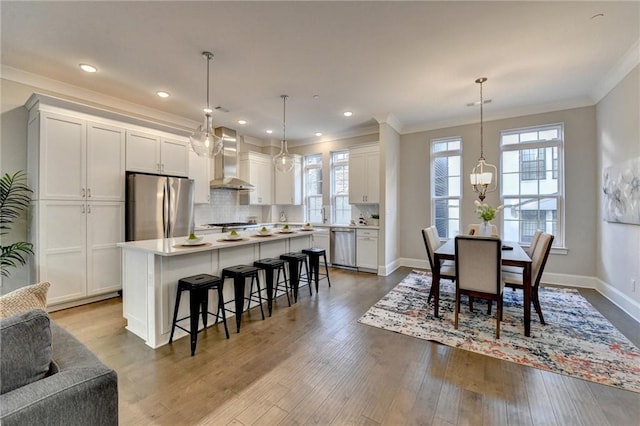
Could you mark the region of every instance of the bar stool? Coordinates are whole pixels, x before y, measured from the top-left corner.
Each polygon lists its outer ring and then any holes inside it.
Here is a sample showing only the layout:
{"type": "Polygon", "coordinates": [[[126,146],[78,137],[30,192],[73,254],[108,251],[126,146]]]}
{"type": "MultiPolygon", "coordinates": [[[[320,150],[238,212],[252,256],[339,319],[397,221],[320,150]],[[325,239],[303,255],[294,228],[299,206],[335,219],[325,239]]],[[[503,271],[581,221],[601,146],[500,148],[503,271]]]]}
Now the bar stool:
{"type": "Polygon", "coordinates": [[[310,296],[312,293],[311,284],[309,278],[309,270],[307,258],[307,254],[291,252],[290,253],[286,253],[280,256],[279,258],[289,263],[289,274],[290,286],[293,290],[294,296],[294,303],[297,303],[298,290],[302,271],[303,264],[305,268],[305,275],[309,288],[310,296]]]}
{"type": "MultiPolygon", "coordinates": [[[[272,310],[273,300],[278,297],[279,285],[283,283],[285,288],[284,293],[285,293],[287,297],[288,305],[291,306],[289,294],[289,287],[285,267],[285,261],[280,259],[270,258],[264,258],[266,259],[261,259],[254,262],[254,266],[264,270],[266,279],[267,296],[269,316],[272,316],[272,310]],[[275,293],[274,290],[274,272],[277,271],[277,275],[275,283],[275,293]],[[281,282],[280,277],[281,270],[284,278],[281,282]]],[[[284,292],[280,290],[281,291],[280,296],[284,292]]]]}
{"type": "Polygon", "coordinates": [[[222,314],[222,319],[225,330],[226,338],[229,339],[229,335],[224,307],[223,288],[224,281],[219,278],[219,277],[207,274],[201,274],[184,278],[178,280],[178,285],[175,305],[172,326],[169,342],[172,343],[175,329],[177,327],[190,334],[191,342],[191,356],[194,356],[196,348],[200,311],[202,314],[204,329],[207,329],[207,319],[209,314],[215,315],[208,311],[208,291],[211,289],[217,289],[218,297],[218,308],[216,314],[216,321],[214,325],[218,323],[220,311],[222,314]],[[190,307],[190,315],[177,319],[181,297],[183,291],[189,291],[190,307]],[[190,319],[190,330],[186,329],[177,323],[188,318],[190,319]]]}
{"type": "Polygon", "coordinates": [[[319,286],[319,281],[323,279],[327,279],[329,287],[331,287],[325,249],[321,248],[316,248],[312,247],[312,248],[302,250],[302,253],[306,254],[309,258],[309,261],[311,272],[312,277],[315,283],[316,293],[318,292],[319,286]],[[321,255],[324,260],[325,273],[320,273],[320,259],[321,255]]]}
{"type": "Polygon", "coordinates": [[[257,267],[246,265],[237,265],[222,269],[222,279],[232,278],[234,282],[234,301],[230,301],[225,303],[235,303],[235,311],[228,310],[235,313],[236,319],[237,331],[239,334],[241,323],[241,318],[244,306],[245,299],[248,300],[247,311],[250,307],[251,301],[258,302],[260,306],[261,314],[263,321],[265,318],[262,303],[261,290],[259,276],[257,267]],[[245,279],[251,277],[251,283],[249,293],[245,298],[245,279]],[[257,289],[254,293],[253,288],[254,280],[257,284],[257,289]],[[257,292],[258,300],[254,299],[257,292]]]}

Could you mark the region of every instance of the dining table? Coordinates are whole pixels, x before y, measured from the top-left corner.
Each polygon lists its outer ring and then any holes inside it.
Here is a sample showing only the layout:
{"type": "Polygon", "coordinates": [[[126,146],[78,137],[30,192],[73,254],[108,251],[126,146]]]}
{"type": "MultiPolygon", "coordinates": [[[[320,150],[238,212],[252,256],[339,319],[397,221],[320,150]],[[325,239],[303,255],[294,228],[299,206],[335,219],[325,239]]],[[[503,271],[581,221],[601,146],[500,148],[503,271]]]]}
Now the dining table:
{"type": "MultiPolygon", "coordinates": [[[[510,266],[521,267],[523,270],[524,324],[525,336],[530,337],[531,307],[531,297],[532,293],[531,278],[532,261],[530,257],[518,243],[512,242],[503,242],[503,248],[501,254],[501,261],[503,266],[510,266]]],[[[434,267],[432,271],[432,278],[434,289],[433,297],[434,301],[434,316],[439,317],[439,299],[440,277],[440,265],[445,260],[455,260],[455,239],[451,238],[434,251],[434,267]]]]}

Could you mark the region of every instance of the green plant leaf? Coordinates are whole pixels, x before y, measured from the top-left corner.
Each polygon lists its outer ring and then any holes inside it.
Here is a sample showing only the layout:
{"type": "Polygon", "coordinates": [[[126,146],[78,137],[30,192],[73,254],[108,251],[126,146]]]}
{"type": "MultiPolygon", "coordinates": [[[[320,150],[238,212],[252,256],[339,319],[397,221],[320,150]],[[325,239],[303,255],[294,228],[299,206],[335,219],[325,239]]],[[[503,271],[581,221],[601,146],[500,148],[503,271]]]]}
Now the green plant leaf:
{"type": "Polygon", "coordinates": [[[8,174],[4,174],[0,180],[0,234],[5,235],[10,229],[13,222],[24,210],[28,209],[31,198],[32,191],[27,185],[27,179],[26,174],[22,171],[18,171],[12,175],[8,174]]]}
{"type": "Polygon", "coordinates": [[[7,246],[0,246],[0,267],[2,276],[9,276],[10,274],[7,268],[26,264],[28,255],[34,254],[33,250],[33,246],[31,243],[23,242],[17,242],[7,246]]]}

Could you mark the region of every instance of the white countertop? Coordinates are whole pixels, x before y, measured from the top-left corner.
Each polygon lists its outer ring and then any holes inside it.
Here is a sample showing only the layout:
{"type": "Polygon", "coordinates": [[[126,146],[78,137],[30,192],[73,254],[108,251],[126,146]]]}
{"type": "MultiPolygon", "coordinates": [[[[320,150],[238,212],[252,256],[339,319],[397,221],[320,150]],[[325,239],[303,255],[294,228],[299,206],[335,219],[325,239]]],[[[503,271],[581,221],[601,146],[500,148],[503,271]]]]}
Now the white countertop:
{"type": "Polygon", "coordinates": [[[273,231],[269,236],[258,236],[255,230],[251,231],[239,231],[238,234],[242,237],[240,240],[228,241],[220,241],[228,234],[216,233],[203,235],[202,245],[184,246],[180,245],[186,241],[186,237],[160,239],[125,242],[118,243],[117,246],[126,249],[142,251],[157,255],[166,256],[182,255],[191,253],[221,249],[232,247],[262,243],[278,240],[309,236],[315,233],[328,231],[316,228],[312,230],[301,230],[301,228],[292,228],[292,233],[281,233],[277,231],[273,231]]]}

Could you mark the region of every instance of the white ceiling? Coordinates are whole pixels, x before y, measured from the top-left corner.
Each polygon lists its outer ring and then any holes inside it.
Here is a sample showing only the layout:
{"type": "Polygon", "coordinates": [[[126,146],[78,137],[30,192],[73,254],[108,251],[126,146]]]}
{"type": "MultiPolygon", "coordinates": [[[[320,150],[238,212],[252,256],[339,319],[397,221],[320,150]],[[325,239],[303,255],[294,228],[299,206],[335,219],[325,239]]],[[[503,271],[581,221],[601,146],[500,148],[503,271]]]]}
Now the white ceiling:
{"type": "Polygon", "coordinates": [[[224,107],[230,112],[214,112],[214,124],[235,128],[242,133],[265,140],[267,127],[273,129],[275,140],[282,134],[282,94],[287,93],[287,138],[298,142],[313,140],[316,130],[331,136],[344,135],[393,116],[403,133],[479,120],[478,108],[465,105],[479,99],[479,87],[473,80],[485,75],[484,97],[492,100],[484,109],[486,119],[593,104],[595,89],[640,40],[640,2],[628,2],[364,2],[182,2],[1,2],[2,69],[24,71],[199,122],[206,102],[206,60],[200,55],[203,50],[213,51],[211,105],[224,107]],[[78,63],[93,63],[100,71],[91,75],[80,72],[78,63]],[[164,101],[154,94],[164,89],[173,95],[164,101]],[[350,119],[341,116],[344,110],[354,111],[350,119]],[[247,126],[236,124],[240,118],[248,120],[247,126]]]}

